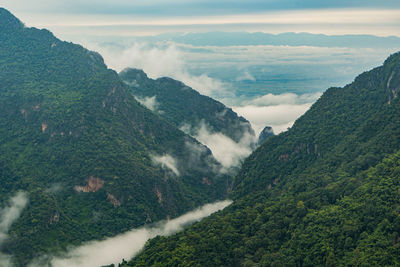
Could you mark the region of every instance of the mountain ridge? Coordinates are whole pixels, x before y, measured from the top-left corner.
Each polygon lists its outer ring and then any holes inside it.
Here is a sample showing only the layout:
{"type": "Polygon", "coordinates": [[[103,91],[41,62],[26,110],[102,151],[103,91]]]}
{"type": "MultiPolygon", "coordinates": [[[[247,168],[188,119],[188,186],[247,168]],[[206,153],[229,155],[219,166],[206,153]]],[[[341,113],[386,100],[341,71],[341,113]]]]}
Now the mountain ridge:
{"type": "MultiPolygon", "coordinates": [[[[119,74],[122,80],[126,82],[137,97],[156,97],[159,101],[161,116],[165,118],[176,126],[181,128],[183,124],[188,124],[195,129],[202,121],[210,127],[212,132],[220,132],[229,137],[236,142],[240,141],[246,133],[254,136],[254,132],[249,122],[245,119],[234,112],[223,104],[207,96],[203,95],[179,81],[166,77],[159,78],[154,80],[147,77],[147,75],[141,70],[131,68],[127,68],[119,74]]],[[[189,134],[194,135],[194,133],[189,131],[189,134]]]]}
{"type": "Polygon", "coordinates": [[[140,40],[145,40],[153,42],[169,40],[174,42],[197,46],[230,46],[253,45],[275,45],[304,46],[329,47],[350,47],[354,48],[377,47],[395,48],[399,46],[400,40],[399,36],[379,36],[363,34],[355,35],[348,34],[344,35],[334,35],[316,34],[304,32],[288,32],[276,34],[261,32],[255,32],[251,33],[245,32],[225,32],[190,33],[183,34],[179,33],[164,34],[134,38],[140,40]]]}
{"type": "Polygon", "coordinates": [[[231,206],[176,235],[168,238],[160,237],[149,241],[143,253],[122,266],[156,266],[160,264],[203,266],[258,266],[287,265],[313,266],[318,265],[334,266],[355,265],[399,265],[400,241],[400,215],[398,206],[400,185],[399,167],[400,137],[400,101],[396,92],[400,85],[400,53],[395,53],[388,58],[382,66],[361,74],[350,84],[342,88],[330,88],[323,95],[303,116],[298,119],[290,130],[270,138],[246,159],[241,170],[234,180],[232,197],[234,202],[231,206]]]}

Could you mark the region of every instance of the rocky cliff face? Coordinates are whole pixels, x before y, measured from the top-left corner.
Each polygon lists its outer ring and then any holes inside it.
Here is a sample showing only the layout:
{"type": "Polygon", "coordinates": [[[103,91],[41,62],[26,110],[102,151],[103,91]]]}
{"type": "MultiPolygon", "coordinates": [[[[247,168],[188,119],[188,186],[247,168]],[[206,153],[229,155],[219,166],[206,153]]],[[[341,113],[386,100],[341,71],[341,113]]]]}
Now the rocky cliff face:
{"type": "Polygon", "coordinates": [[[101,189],[104,185],[104,180],[103,180],[99,178],[95,178],[92,176],[91,175],[87,182],[87,185],[83,186],[74,186],[74,190],[78,192],[87,192],[85,193],[92,192],[96,192],[101,189]]]}
{"type": "Polygon", "coordinates": [[[257,144],[260,145],[266,141],[266,140],[272,136],[274,136],[274,133],[272,127],[268,126],[266,126],[261,132],[259,135],[257,144]]]}

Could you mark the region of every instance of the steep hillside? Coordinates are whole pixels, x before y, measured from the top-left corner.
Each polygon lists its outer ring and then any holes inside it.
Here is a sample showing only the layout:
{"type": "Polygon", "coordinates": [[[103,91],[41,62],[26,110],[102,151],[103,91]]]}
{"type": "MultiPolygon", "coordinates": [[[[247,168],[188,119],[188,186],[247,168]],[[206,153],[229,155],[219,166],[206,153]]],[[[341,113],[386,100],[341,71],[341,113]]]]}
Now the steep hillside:
{"type": "Polygon", "coordinates": [[[157,238],[149,242],[146,251],[125,266],[157,265],[192,266],[316,266],[371,265],[375,266],[400,265],[400,243],[400,174],[400,102],[398,96],[400,88],[400,52],[389,57],[382,66],[360,75],[353,83],[342,88],[330,88],[305,115],[301,117],[289,131],[269,139],[247,159],[235,180],[233,196],[235,203],[220,213],[213,216],[177,235],[169,238],[157,238]]]}
{"type": "Polygon", "coordinates": [[[7,242],[0,245],[3,252],[14,255],[16,264],[24,265],[32,258],[78,244],[83,241],[113,235],[145,223],[176,216],[203,203],[225,197],[230,178],[219,174],[221,168],[207,148],[166,121],[146,109],[135,100],[131,92],[115,72],[106,67],[101,56],[78,45],[57,40],[49,31],[26,27],[5,9],[0,8],[0,114],[0,204],[20,190],[27,192],[29,204],[17,222],[12,226],[7,242]]]}
{"type": "Polygon", "coordinates": [[[180,128],[186,128],[186,132],[196,137],[198,130],[204,125],[213,133],[220,132],[233,140],[237,143],[246,138],[250,140],[254,139],[254,132],[249,122],[245,119],[239,116],[229,108],[217,101],[209,97],[200,94],[196,91],[181,82],[168,78],[160,78],[155,80],[148,78],[146,74],[141,70],[133,69],[132,68],[123,70],[120,74],[121,79],[128,84],[133,93],[139,100],[168,121],[180,128]]]}

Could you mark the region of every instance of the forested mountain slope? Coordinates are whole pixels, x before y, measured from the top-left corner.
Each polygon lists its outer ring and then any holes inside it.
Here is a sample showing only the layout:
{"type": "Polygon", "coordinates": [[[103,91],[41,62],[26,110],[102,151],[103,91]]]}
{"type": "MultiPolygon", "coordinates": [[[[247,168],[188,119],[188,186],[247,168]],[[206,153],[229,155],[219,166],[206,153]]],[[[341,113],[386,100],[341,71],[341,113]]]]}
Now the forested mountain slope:
{"type": "Polygon", "coordinates": [[[64,249],[69,245],[77,245],[83,241],[111,236],[145,223],[176,216],[201,204],[225,197],[229,183],[229,177],[219,174],[221,167],[207,148],[148,110],[137,102],[129,89],[120,79],[117,73],[107,68],[99,54],[89,51],[78,45],[61,41],[46,30],[27,28],[7,10],[0,8],[0,203],[4,203],[19,190],[27,192],[29,203],[19,219],[11,228],[8,240],[1,247],[1,251],[15,256],[16,265],[24,265],[34,257],[64,249]]]}
{"type": "Polygon", "coordinates": [[[119,74],[122,80],[127,83],[135,96],[151,105],[151,109],[176,126],[186,128],[188,133],[195,137],[200,127],[204,124],[212,133],[220,132],[238,143],[244,138],[251,139],[254,145],[255,134],[249,122],[244,118],[239,116],[229,108],[223,104],[209,97],[202,95],[196,91],[179,81],[174,80],[170,78],[160,78],[155,80],[148,78],[146,74],[141,70],[129,68],[124,70],[119,74]]]}
{"type": "Polygon", "coordinates": [[[330,88],[295,124],[289,131],[270,138],[247,159],[235,180],[232,197],[236,201],[230,207],[172,237],[155,239],[149,242],[143,253],[125,265],[130,266],[166,265],[181,266],[326,266],[351,265],[396,266],[400,264],[400,101],[398,95],[400,88],[400,52],[389,57],[382,66],[360,75],[353,83],[341,88],[330,88]]]}

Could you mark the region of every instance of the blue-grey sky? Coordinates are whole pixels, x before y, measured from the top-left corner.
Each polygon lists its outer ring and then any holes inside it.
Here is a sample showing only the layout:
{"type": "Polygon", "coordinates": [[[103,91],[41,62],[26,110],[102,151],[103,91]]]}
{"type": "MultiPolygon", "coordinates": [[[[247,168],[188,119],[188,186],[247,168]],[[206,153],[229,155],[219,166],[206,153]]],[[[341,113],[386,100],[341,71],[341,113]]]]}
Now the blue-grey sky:
{"type": "Polygon", "coordinates": [[[332,34],[343,34],[347,33],[380,35],[381,36],[395,35],[400,36],[400,0],[246,0],[101,0],[34,0],[2,0],[1,5],[15,14],[29,26],[44,27],[49,28],[57,34],[84,35],[89,33],[97,35],[151,35],[168,32],[203,32],[212,30],[231,31],[259,31],[273,33],[293,31],[332,34]]]}
{"type": "Polygon", "coordinates": [[[213,0],[138,0],[134,1],[130,0],[60,0],[56,1],[50,0],[38,0],[34,1],[20,0],[3,0],[4,5],[9,8],[26,12],[43,12],[95,14],[121,14],[161,16],[213,15],[234,14],[239,14],[264,11],[281,10],[323,9],[332,8],[374,8],[378,9],[387,8],[391,9],[396,8],[400,8],[400,1],[396,0],[301,0],[221,0],[217,1],[213,0]]]}

